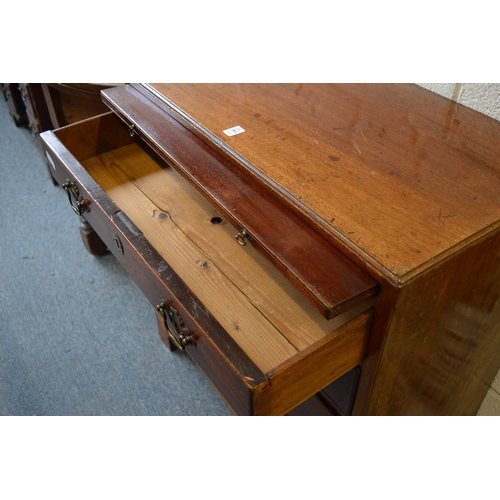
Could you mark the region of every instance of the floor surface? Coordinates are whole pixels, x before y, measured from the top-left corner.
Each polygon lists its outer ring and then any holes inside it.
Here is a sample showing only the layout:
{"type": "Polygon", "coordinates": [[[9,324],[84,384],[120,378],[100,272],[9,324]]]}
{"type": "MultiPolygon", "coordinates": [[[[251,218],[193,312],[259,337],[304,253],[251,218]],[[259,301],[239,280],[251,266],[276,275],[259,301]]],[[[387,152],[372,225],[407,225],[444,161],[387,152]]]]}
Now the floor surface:
{"type": "Polygon", "coordinates": [[[16,126],[3,99],[0,95],[0,415],[231,415],[228,408],[198,368],[184,352],[169,352],[158,336],[154,309],[112,255],[94,257],[86,251],[79,234],[79,221],[69,205],[66,193],[52,182],[47,168],[28,128],[16,126]]]}

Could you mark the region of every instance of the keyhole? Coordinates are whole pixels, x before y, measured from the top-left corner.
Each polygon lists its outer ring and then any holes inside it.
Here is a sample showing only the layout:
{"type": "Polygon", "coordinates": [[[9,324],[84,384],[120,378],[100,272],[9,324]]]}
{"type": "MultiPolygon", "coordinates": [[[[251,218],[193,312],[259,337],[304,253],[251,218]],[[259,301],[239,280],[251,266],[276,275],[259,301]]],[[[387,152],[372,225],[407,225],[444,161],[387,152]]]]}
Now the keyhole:
{"type": "Polygon", "coordinates": [[[116,247],[121,255],[125,254],[124,253],[124,249],[122,243],[120,239],[116,233],[114,233],[113,238],[114,244],[115,242],[116,247]]]}

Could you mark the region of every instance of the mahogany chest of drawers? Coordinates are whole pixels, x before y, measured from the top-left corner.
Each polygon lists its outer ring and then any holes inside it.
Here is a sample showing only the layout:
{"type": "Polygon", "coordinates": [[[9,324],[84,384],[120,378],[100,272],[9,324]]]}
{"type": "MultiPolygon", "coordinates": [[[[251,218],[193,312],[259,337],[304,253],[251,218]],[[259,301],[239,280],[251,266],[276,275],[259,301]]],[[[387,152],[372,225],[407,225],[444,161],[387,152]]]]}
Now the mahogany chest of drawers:
{"type": "Polygon", "coordinates": [[[475,414],[500,365],[500,198],[500,123],[414,85],[133,84],[101,91],[110,112],[40,135],[53,178],[67,191],[71,206],[83,223],[87,248],[98,253],[109,247],[155,308],[160,334],[170,348],[184,349],[203,371],[236,415],[272,415],[323,410],[358,415],[434,415],[475,414]]]}

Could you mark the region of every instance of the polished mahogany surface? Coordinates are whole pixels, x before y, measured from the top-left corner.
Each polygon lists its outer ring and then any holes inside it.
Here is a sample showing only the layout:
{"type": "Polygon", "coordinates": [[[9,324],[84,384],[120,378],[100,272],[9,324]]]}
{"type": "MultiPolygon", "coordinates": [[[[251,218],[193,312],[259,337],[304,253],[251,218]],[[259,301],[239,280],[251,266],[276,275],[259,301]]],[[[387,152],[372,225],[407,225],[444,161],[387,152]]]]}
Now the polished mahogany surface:
{"type": "Polygon", "coordinates": [[[453,258],[446,260],[428,272],[403,287],[388,329],[368,412],[381,415],[405,414],[422,415],[472,415],[476,413],[488,388],[500,366],[500,230],[490,237],[482,239],[469,246],[453,258]]]}
{"type": "Polygon", "coordinates": [[[500,140],[500,123],[468,108],[414,85],[252,84],[150,84],[149,88],[212,141],[249,168],[258,170],[287,197],[354,252],[360,255],[393,281],[400,283],[431,266],[444,253],[452,253],[476,234],[496,229],[500,217],[500,140]],[[223,131],[237,125],[246,131],[229,137],[223,131]]]}

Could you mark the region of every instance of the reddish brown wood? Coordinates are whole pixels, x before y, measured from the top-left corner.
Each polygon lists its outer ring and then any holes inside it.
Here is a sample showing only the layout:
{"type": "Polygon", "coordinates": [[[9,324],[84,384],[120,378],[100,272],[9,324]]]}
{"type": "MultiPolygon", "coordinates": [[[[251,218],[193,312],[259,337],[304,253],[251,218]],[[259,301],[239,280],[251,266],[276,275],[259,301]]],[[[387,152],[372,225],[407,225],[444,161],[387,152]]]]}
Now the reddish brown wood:
{"type": "MultiPolygon", "coordinates": [[[[494,259],[476,253],[474,269],[466,260],[477,242],[493,238],[500,225],[500,170],[498,160],[500,153],[500,122],[413,85],[188,85],[152,84],[156,100],[162,102],[164,110],[177,118],[211,146],[253,172],[303,211],[318,230],[334,236],[354,261],[368,266],[382,284],[356,405],[356,413],[474,414],[499,366],[497,318],[495,313],[469,304],[490,301],[495,292],[481,288],[484,282],[497,286],[494,259]],[[472,329],[477,343],[473,346],[454,339],[441,324],[448,314],[465,329],[472,329]],[[242,125],[246,133],[228,138],[222,131],[229,126],[242,125]],[[466,303],[482,318],[460,318],[466,303]],[[432,281],[442,266],[448,270],[441,281],[432,281]],[[470,288],[472,283],[483,292],[472,300],[470,288]],[[419,357],[425,373],[413,366],[413,357],[419,357]],[[433,309],[431,301],[440,296],[442,308],[433,309]]],[[[145,95],[152,89],[137,86],[145,95]]]]}
{"type": "Polygon", "coordinates": [[[414,280],[401,290],[386,336],[384,349],[374,381],[367,413],[382,415],[472,415],[476,414],[488,388],[500,367],[500,230],[493,235],[477,241],[452,259],[447,260],[414,280]]]}
{"type": "Polygon", "coordinates": [[[303,403],[310,395],[310,387],[316,387],[316,393],[363,361],[373,310],[367,310],[329,335],[322,341],[301,352],[287,362],[267,374],[271,382],[269,386],[262,389],[256,414],[265,414],[278,415],[289,412],[297,403],[297,397],[303,403]],[[338,359],[328,372],[317,369],[318,366],[328,365],[332,359],[338,359]],[[297,377],[299,370],[302,375],[297,377]]]}
{"type": "Polygon", "coordinates": [[[51,125],[49,129],[54,129],[92,117],[103,113],[107,111],[106,107],[103,103],[101,98],[100,91],[115,84],[93,84],[71,83],[45,83],[41,84],[43,91],[45,103],[49,113],[51,125]]]}
{"type": "MultiPolygon", "coordinates": [[[[239,86],[176,86],[176,105],[189,108],[192,117],[158,104],[158,96],[145,97],[146,88],[106,91],[106,96],[116,96],[115,111],[126,123],[139,123],[138,132],[145,142],[184,174],[208,197],[205,187],[230,182],[239,189],[237,199],[225,198],[227,217],[237,224],[245,210],[252,225],[257,213],[270,220],[266,227],[280,226],[282,216],[300,221],[311,231],[333,247],[341,249],[380,285],[380,295],[366,299],[373,310],[373,321],[347,332],[354,337],[366,329],[362,344],[367,349],[348,360],[348,351],[323,350],[326,344],[320,342],[265,375],[253,365],[155,251],[77,162],[130,140],[126,126],[116,127],[118,120],[109,115],[57,131],[57,137],[72,150],[73,156],[50,133],[43,137],[54,156],[57,175],[76,181],[89,201],[88,220],[109,247],[113,247],[112,231],[123,241],[123,256],[115,246],[112,250],[154,306],[163,298],[175,305],[196,337],[197,345],[186,349],[238,414],[264,414],[285,411],[307,394],[307,389],[314,384],[317,369],[331,363],[333,377],[342,374],[341,363],[362,363],[362,372],[354,410],[356,415],[474,415],[500,365],[500,203],[497,198],[500,185],[498,122],[412,86],[292,86],[252,87],[239,86]],[[250,126],[263,133],[221,143],[218,139],[218,120],[227,121],[235,111],[249,118],[250,126]],[[280,207],[259,212],[244,186],[280,207]],[[257,106],[275,117],[269,122],[249,113],[257,106]],[[327,188],[321,184],[327,164],[334,175],[327,188]],[[301,97],[302,107],[294,106],[294,95],[301,97]],[[288,170],[283,165],[293,165],[293,157],[301,161],[288,170]],[[303,134],[309,127],[315,134],[303,134]],[[318,157],[316,147],[327,160],[318,157]]],[[[300,272],[314,253],[303,255],[291,280],[299,287],[300,272]]],[[[321,265],[327,269],[332,256],[322,257],[321,265]]],[[[330,381],[324,370],[319,386],[330,381]]],[[[317,275],[309,273],[311,287],[317,275]]]]}
{"type": "MultiPolygon", "coordinates": [[[[74,157],[62,144],[53,132],[48,131],[40,135],[45,148],[55,164],[54,176],[61,185],[68,179],[76,184],[88,207],[85,218],[133,279],[154,307],[164,300],[176,307],[196,341],[196,346],[190,345],[185,349],[211,381],[221,396],[236,414],[249,415],[253,413],[253,395],[257,387],[269,384],[266,377],[222,328],[198,300],[185,286],[168,265],[121,211],[110,200],[74,157]],[[120,240],[123,254],[118,248],[114,241],[117,236],[120,240]]],[[[94,123],[80,122],[77,127],[93,129],[94,123]]],[[[71,137],[67,130],[62,128],[64,137],[71,137]]],[[[109,135],[115,137],[114,130],[108,129],[109,135]]],[[[82,132],[82,137],[88,137],[87,133],[82,132]]]]}
{"type": "Polygon", "coordinates": [[[371,332],[369,337],[361,371],[360,380],[354,404],[353,415],[357,416],[366,414],[368,405],[372,397],[372,390],[375,377],[379,366],[381,354],[383,351],[386,334],[392,315],[400,289],[384,276],[379,275],[380,288],[380,292],[376,299],[376,303],[371,304],[375,310],[372,321],[371,332]]]}
{"type": "Polygon", "coordinates": [[[6,100],[9,111],[17,127],[27,122],[27,117],[26,108],[22,98],[20,87],[18,83],[2,83],[4,96],[6,100]]]}
{"type": "Polygon", "coordinates": [[[181,171],[204,196],[239,229],[246,229],[249,234],[247,238],[291,281],[325,317],[332,318],[377,293],[378,283],[347,258],[333,245],[312,228],[266,186],[245,170],[238,167],[209,147],[184,127],[172,119],[140,94],[127,87],[120,87],[103,92],[107,103],[129,124],[135,124],[136,133],[158,151],[168,162],[181,171]]]}
{"type": "MultiPolygon", "coordinates": [[[[315,224],[394,282],[403,282],[432,265],[446,252],[451,253],[479,232],[498,225],[500,218],[500,171],[498,159],[500,155],[500,122],[415,85],[359,84],[199,84],[151,84],[167,108],[213,147],[224,151],[240,165],[255,174],[308,216],[310,224],[315,224]],[[235,125],[243,126],[245,133],[229,137],[222,130],[235,125]]],[[[147,93],[149,88],[137,87],[147,93]]]]}
{"type": "Polygon", "coordinates": [[[83,216],[80,216],[80,234],[85,247],[92,255],[100,256],[104,255],[107,251],[107,247],[100,238],[83,216]]]}
{"type": "MultiPolygon", "coordinates": [[[[26,107],[30,127],[33,136],[37,139],[39,133],[53,128],[48,109],[43,92],[42,84],[38,83],[25,83],[20,85],[26,107]]],[[[39,143],[35,140],[36,147],[40,147],[39,143]]]]}
{"type": "MultiPolygon", "coordinates": [[[[352,312],[352,320],[316,341],[301,351],[294,350],[287,361],[278,363],[276,369],[263,373],[213,317],[151,245],[127,215],[114,204],[103,189],[79,163],[91,155],[128,144],[132,140],[121,122],[115,116],[113,128],[109,126],[113,121],[112,115],[103,115],[56,131],[42,133],[42,139],[56,179],[72,193],[71,202],[73,209],[84,206],[84,217],[154,306],[164,304],[177,310],[192,340],[186,347],[186,351],[207,375],[222,396],[237,414],[283,414],[361,361],[366,343],[371,313],[366,311],[367,306],[363,305],[352,312]],[[321,366],[321,376],[311,371],[311,366],[321,366]],[[337,357],[330,357],[333,352],[337,357]],[[91,142],[94,146],[92,154],[91,142]]],[[[160,336],[170,344],[166,328],[159,324],[160,336]]]]}

